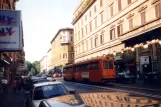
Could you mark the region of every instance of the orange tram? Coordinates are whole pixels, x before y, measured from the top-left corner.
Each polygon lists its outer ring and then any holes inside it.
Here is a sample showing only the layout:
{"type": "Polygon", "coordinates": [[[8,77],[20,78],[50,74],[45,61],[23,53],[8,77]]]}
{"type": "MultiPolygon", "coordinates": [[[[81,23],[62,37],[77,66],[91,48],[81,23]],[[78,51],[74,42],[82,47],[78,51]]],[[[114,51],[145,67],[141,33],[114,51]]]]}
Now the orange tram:
{"type": "Polygon", "coordinates": [[[116,76],[114,64],[114,59],[110,57],[99,57],[95,58],[88,60],[73,64],[66,65],[63,69],[63,76],[64,80],[73,81],[77,81],[81,82],[85,81],[97,83],[104,83],[108,81],[115,80],[116,76]]]}

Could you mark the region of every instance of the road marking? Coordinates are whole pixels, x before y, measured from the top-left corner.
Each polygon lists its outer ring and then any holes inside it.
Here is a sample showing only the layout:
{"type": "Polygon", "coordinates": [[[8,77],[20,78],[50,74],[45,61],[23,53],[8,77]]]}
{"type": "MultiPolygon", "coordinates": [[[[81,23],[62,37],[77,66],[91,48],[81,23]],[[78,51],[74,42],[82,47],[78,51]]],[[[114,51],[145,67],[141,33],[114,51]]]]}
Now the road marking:
{"type": "Polygon", "coordinates": [[[81,83],[69,82],[69,81],[65,83],[74,83],[78,85],[81,85],[89,87],[93,87],[103,89],[113,90],[116,91],[125,92],[138,95],[142,95],[148,97],[158,98],[161,99],[161,96],[160,95],[156,95],[145,93],[132,91],[120,89],[112,88],[107,87],[97,86],[90,85],[88,84],[89,85],[81,83]]]}

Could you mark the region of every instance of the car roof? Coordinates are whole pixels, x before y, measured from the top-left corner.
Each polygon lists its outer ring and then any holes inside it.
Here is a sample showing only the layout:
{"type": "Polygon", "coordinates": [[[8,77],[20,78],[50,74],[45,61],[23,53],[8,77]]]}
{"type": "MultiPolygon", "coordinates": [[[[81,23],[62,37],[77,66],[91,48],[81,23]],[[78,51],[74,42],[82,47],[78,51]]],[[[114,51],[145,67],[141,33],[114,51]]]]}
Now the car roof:
{"type": "Polygon", "coordinates": [[[48,82],[38,83],[34,84],[34,87],[44,86],[47,85],[57,84],[61,84],[63,83],[57,81],[55,82],[48,82]]]}

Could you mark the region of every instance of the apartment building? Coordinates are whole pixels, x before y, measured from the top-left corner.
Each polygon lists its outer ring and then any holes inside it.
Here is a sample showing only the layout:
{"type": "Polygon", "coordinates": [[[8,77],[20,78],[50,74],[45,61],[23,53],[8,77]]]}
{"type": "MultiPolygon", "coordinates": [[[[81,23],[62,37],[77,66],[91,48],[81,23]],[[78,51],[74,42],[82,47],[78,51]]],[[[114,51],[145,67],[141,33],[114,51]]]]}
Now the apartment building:
{"type": "Polygon", "coordinates": [[[75,58],[75,62],[77,62],[90,59],[90,58],[100,56],[106,55],[114,57],[116,64],[116,68],[122,65],[127,68],[128,67],[132,68],[139,81],[143,81],[145,83],[149,83],[153,81],[153,83],[157,82],[160,83],[161,79],[161,58],[160,54],[161,50],[161,35],[160,31],[161,21],[161,0],[81,0],[78,6],[74,12],[74,18],[72,23],[74,26],[74,40],[75,58]],[[148,72],[152,74],[148,76],[148,72]]]}
{"type": "Polygon", "coordinates": [[[40,72],[47,72],[47,55],[43,56],[43,57],[40,61],[40,72]]]}
{"type": "Polygon", "coordinates": [[[69,63],[73,63],[74,56],[73,41],[73,29],[71,28],[62,28],[61,30],[60,28],[54,37],[51,42],[51,68],[54,69],[56,67],[61,67],[69,63]]]}
{"type": "Polygon", "coordinates": [[[47,53],[47,71],[48,71],[52,69],[51,66],[51,48],[50,48],[47,53]]]}

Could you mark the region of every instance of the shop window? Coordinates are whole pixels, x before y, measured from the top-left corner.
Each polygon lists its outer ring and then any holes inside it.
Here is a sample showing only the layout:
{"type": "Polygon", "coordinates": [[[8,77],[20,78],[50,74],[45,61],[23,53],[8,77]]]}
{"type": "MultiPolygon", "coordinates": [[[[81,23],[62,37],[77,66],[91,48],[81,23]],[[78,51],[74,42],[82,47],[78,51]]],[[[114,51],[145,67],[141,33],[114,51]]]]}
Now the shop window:
{"type": "Polygon", "coordinates": [[[160,18],[161,16],[161,4],[159,3],[155,5],[155,13],[157,18],[160,18]]]}

